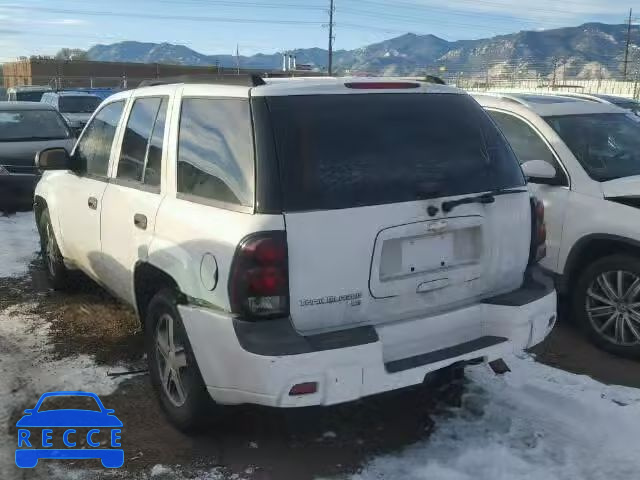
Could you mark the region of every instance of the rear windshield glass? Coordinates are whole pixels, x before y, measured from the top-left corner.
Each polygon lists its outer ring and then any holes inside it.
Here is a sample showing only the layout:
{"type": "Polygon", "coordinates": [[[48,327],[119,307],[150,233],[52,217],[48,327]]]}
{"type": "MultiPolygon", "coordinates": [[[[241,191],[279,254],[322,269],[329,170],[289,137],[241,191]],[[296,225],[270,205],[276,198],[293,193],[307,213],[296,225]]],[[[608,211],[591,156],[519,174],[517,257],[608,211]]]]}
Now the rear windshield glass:
{"type": "Polygon", "coordinates": [[[98,97],[90,96],[62,96],[59,100],[59,111],[63,113],[93,113],[100,104],[102,100],[98,97]]]}
{"type": "Polygon", "coordinates": [[[493,123],[473,99],[464,95],[440,94],[355,94],[351,95],[328,95],[269,97],[267,101],[271,116],[283,187],[283,206],[286,211],[337,209],[413,201],[421,199],[460,195],[525,185],[524,179],[514,154],[493,123]]]}
{"type": "Polygon", "coordinates": [[[68,138],[70,134],[63,119],[57,112],[49,110],[25,110],[23,111],[0,111],[0,141],[30,141],[68,138]]]}
{"type": "Polygon", "coordinates": [[[40,102],[45,92],[46,91],[23,91],[15,93],[15,101],[21,101],[40,102]]]}

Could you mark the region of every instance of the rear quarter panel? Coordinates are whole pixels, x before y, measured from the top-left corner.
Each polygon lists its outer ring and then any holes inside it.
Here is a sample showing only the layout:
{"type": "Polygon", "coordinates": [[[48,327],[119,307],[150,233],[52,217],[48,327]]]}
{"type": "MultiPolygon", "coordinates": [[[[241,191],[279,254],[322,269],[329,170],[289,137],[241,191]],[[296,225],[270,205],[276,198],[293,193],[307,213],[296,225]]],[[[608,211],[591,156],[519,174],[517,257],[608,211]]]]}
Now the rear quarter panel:
{"type": "Polygon", "coordinates": [[[283,215],[258,215],[227,210],[176,198],[166,198],[161,205],[156,221],[155,235],[149,249],[148,262],[170,275],[177,283],[182,293],[193,299],[204,302],[226,311],[230,311],[230,304],[228,296],[228,281],[231,265],[237,246],[243,238],[252,233],[262,231],[285,230],[283,215]],[[214,257],[217,265],[217,284],[211,289],[213,271],[206,267],[201,269],[203,258],[208,254],[214,257]]]}

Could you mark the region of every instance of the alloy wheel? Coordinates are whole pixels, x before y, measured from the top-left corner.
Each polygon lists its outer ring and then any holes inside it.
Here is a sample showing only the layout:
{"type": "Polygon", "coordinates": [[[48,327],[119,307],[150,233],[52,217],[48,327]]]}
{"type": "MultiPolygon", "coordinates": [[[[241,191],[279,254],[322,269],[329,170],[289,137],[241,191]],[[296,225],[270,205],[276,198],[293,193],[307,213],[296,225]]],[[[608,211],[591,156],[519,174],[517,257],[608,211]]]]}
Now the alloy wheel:
{"type": "Polygon", "coordinates": [[[170,314],[164,314],[159,319],[156,327],[155,338],[156,356],[159,375],[163,390],[169,400],[174,406],[179,407],[183,406],[187,399],[187,391],[185,390],[183,378],[187,367],[187,359],[184,346],[182,342],[175,334],[175,320],[170,314]]]}
{"type": "Polygon", "coordinates": [[[603,338],[616,345],[626,347],[640,345],[640,276],[631,272],[619,270],[600,273],[593,281],[587,290],[586,299],[586,312],[593,328],[603,338]]]}
{"type": "Polygon", "coordinates": [[[48,270],[51,276],[55,276],[56,270],[57,254],[55,250],[55,238],[53,233],[52,228],[49,222],[47,222],[45,228],[45,258],[48,270]]]}

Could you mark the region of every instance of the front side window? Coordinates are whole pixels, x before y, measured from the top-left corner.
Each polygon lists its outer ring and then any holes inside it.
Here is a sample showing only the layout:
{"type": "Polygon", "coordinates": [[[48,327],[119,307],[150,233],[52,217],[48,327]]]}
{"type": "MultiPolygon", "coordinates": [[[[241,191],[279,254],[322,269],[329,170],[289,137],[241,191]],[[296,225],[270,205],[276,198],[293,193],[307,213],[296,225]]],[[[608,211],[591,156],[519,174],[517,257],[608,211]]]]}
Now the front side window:
{"type": "Polygon", "coordinates": [[[615,114],[589,114],[547,117],[546,120],[566,144],[592,179],[599,181],[604,181],[631,176],[640,175],[640,124],[626,114],[615,114]]]}
{"type": "Polygon", "coordinates": [[[125,102],[123,101],[117,101],[104,106],[87,126],[83,134],[76,147],[75,154],[80,170],[89,175],[93,175],[103,177],[107,176],[109,161],[117,126],[123,111],[125,102]]]}
{"type": "Polygon", "coordinates": [[[551,164],[557,169],[556,160],[551,150],[536,131],[524,121],[512,115],[506,113],[494,111],[489,111],[490,115],[496,122],[511,145],[518,159],[521,164],[533,160],[543,160],[551,164]]]}
{"type": "Polygon", "coordinates": [[[236,205],[253,206],[254,189],[253,145],[249,104],[246,99],[224,99],[184,98],[182,105],[179,138],[177,176],[177,191],[180,193],[236,205]]]}
{"type": "Polygon", "coordinates": [[[151,186],[158,186],[160,182],[160,172],[167,104],[166,98],[158,97],[136,99],[130,114],[124,136],[117,172],[117,178],[137,182],[141,182],[151,186]]]}

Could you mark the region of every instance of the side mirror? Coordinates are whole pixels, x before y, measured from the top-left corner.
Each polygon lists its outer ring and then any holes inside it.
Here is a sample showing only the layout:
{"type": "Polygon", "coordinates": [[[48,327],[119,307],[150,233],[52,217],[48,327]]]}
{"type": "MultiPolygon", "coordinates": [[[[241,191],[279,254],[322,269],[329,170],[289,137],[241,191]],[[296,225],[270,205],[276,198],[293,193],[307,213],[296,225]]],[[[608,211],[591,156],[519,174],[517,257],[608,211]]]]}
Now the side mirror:
{"type": "Polygon", "coordinates": [[[25,412],[23,413],[28,414],[32,414],[34,410],[32,409],[27,409],[23,411],[25,412]]]}
{"type": "Polygon", "coordinates": [[[557,176],[557,172],[554,166],[543,160],[533,160],[525,162],[521,166],[522,170],[528,180],[534,183],[549,183],[550,180],[554,180],[557,176]]]}
{"type": "Polygon", "coordinates": [[[68,170],[72,169],[72,165],[71,158],[66,149],[62,148],[49,148],[41,151],[36,154],[35,161],[35,166],[41,170],[68,170]]]}

